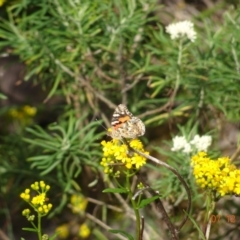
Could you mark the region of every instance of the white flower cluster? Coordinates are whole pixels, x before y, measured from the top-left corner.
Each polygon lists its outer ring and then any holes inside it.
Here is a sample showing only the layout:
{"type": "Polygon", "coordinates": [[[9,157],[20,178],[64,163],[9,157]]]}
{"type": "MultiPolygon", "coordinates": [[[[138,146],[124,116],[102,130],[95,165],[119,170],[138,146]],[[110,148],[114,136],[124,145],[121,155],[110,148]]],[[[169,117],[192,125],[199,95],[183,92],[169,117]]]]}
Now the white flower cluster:
{"type": "Polygon", "coordinates": [[[199,135],[195,135],[193,139],[189,142],[188,142],[184,136],[177,136],[173,138],[173,146],[171,149],[171,151],[177,152],[175,151],[181,151],[184,153],[189,153],[196,149],[198,151],[207,151],[208,147],[211,145],[212,141],[212,137],[207,135],[200,137],[199,135]]]}
{"type": "Polygon", "coordinates": [[[171,39],[177,39],[186,36],[190,41],[194,42],[196,38],[196,33],[193,27],[194,26],[192,22],[190,21],[184,20],[186,21],[182,21],[175,23],[173,23],[167,26],[166,28],[166,32],[170,34],[171,39]]]}
{"type": "Polygon", "coordinates": [[[178,151],[182,150],[182,152],[187,153],[191,152],[191,145],[189,144],[184,136],[177,136],[173,138],[173,148],[172,146],[171,151],[178,151]]]}

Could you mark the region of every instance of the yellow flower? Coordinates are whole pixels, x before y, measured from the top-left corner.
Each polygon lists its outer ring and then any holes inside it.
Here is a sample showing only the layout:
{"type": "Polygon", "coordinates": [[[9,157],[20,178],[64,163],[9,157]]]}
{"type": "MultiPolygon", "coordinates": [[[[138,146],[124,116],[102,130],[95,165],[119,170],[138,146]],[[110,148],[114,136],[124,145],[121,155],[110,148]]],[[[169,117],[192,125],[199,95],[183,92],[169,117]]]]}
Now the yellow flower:
{"type": "Polygon", "coordinates": [[[143,145],[141,141],[137,139],[132,139],[134,140],[130,141],[130,146],[135,149],[142,150],[143,150],[143,145]]]}
{"type": "Polygon", "coordinates": [[[132,167],[132,163],[130,158],[127,158],[126,160],[126,164],[125,165],[127,169],[131,169],[132,167]]]}
{"type": "Polygon", "coordinates": [[[29,216],[30,214],[30,210],[29,209],[25,209],[22,211],[22,215],[25,216],[29,216]]]}
{"type": "Polygon", "coordinates": [[[42,193],[38,195],[34,197],[33,197],[32,201],[31,201],[33,205],[43,205],[45,201],[46,194],[44,193],[42,193]]]}
{"type": "Polygon", "coordinates": [[[0,7],[4,4],[5,0],[0,0],[0,7]]]}
{"type": "Polygon", "coordinates": [[[89,227],[88,228],[87,223],[86,225],[85,223],[81,225],[79,229],[79,236],[82,238],[87,238],[90,234],[91,233],[89,227]]]}
{"type": "Polygon", "coordinates": [[[44,189],[46,185],[44,181],[40,181],[40,186],[44,191],[44,189]]]}
{"type": "Polygon", "coordinates": [[[30,197],[30,190],[28,189],[26,189],[25,192],[20,194],[20,197],[26,201],[29,201],[30,197]]]}
{"type": "Polygon", "coordinates": [[[39,189],[39,182],[35,182],[34,184],[31,184],[31,188],[34,190],[38,191],[39,189]]]}
{"type": "Polygon", "coordinates": [[[13,109],[9,110],[9,115],[13,118],[18,118],[18,116],[19,114],[17,109],[13,109]]]}
{"type": "Polygon", "coordinates": [[[35,116],[37,111],[38,110],[34,107],[28,106],[30,105],[25,105],[23,108],[23,112],[27,115],[31,117],[35,116]]]}
{"type": "Polygon", "coordinates": [[[42,206],[43,210],[42,210],[44,214],[47,214],[50,210],[52,208],[52,204],[47,204],[49,205],[44,205],[42,206]]]}
{"type": "Polygon", "coordinates": [[[14,107],[11,109],[10,109],[8,113],[10,117],[14,120],[16,120],[23,126],[27,125],[33,122],[33,118],[36,114],[37,110],[35,107],[30,107],[32,106],[25,105],[25,106],[18,108],[14,107]]]}
{"type": "Polygon", "coordinates": [[[240,184],[238,183],[236,183],[236,185],[234,189],[234,191],[238,196],[240,193],[240,184]]]}
{"type": "Polygon", "coordinates": [[[58,237],[61,239],[66,239],[69,235],[69,231],[68,226],[67,224],[63,224],[59,226],[58,226],[55,231],[58,233],[58,237]]]}
{"type": "Polygon", "coordinates": [[[142,157],[143,156],[137,155],[135,152],[134,155],[132,158],[132,164],[135,164],[136,168],[137,169],[138,169],[143,166],[146,162],[146,158],[142,157]]]}
{"type": "Polygon", "coordinates": [[[73,194],[70,201],[72,206],[72,212],[75,213],[80,213],[84,212],[87,206],[88,202],[88,201],[84,196],[79,194],[77,195],[78,194],[73,194]]]}
{"type": "Polygon", "coordinates": [[[43,213],[43,208],[41,207],[39,207],[38,210],[39,213],[43,213]]]}
{"type": "Polygon", "coordinates": [[[143,183],[141,181],[137,186],[138,189],[140,190],[145,188],[143,183]]]}

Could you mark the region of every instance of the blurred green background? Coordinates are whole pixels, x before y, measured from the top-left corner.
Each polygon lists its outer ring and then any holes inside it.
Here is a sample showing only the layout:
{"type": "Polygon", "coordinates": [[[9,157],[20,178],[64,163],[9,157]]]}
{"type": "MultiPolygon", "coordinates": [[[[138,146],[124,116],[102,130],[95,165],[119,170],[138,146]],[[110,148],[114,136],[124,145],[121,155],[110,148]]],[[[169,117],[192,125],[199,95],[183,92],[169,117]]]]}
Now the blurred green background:
{"type": "MultiPolygon", "coordinates": [[[[53,205],[53,209],[43,225],[46,232],[53,233],[57,227],[64,225],[70,233],[61,239],[81,239],[76,230],[87,219],[72,212],[69,206],[71,197],[80,192],[90,200],[86,211],[110,225],[120,226],[124,220],[123,214],[108,211],[103,206],[95,203],[93,199],[121,207],[121,203],[114,197],[101,193],[108,183],[103,181],[103,173],[100,163],[102,155],[100,141],[110,138],[106,135],[106,130],[110,125],[112,113],[119,103],[125,103],[131,112],[142,119],[146,126],[146,135],[142,138],[148,151],[152,154],[162,158],[177,167],[183,163],[181,157],[169,152],[171,137],[181,132],[187,134],[196,133],[200,134],[211,133],[214,139],[212,151],[213,155],[231,155],[237,150],[240,113],[240,10],[238,1],[208,1],[102,0],[71,0],[67,1],[61,0],[20,0],[15,1],[0,1],[0,184],[1,188],[0,197],[0,239],[35,239],[34,235],[24,232],[21,228],[29,224],[20,213],[25,206],[18,195],[33,182],[43,180],[52,187],[49,198],[53,205]],[[173,22],[186,19],[193,21],[197,37],[196,42],[185,41],[181,64],[178,63],[178,42],[171,40],[164,27],[173,22]],[[180,81],[176,89],[176,75],[180,76],[180,81]]],[[[151,166],[143,172],[158,187],[171,186],[164,196],[166,203],[172,206],[169,210],[174,217],[178,218],[185,201],[179,201],[178,206],[173,204],[184,191],[170,178],[162,179],[163,173],[151,166]]],[[[88,239],[117,239],[114,235],[102,229],[97,223],[92,223],[92,232],[88,239]]],[[[240,216],[237,201],[231,198],[222,203],[222,209],[240,216]]],[[[195,188],[193,218],[202,220],[199,194],[195,188]]],[[[198,235],[190,222],[182,232],[181,239],[187,239],[190,233],[194,240],[198,235]]],[[[230,229],[233,239],[239,239],[237,228],[237,224],[229,226],[223,223],[224,230],[230,229]]],[[[159,228],[159,223],[153,221],[156,217],[149,207],[146,212],[154,229],[159,228]]],[[[215,226],[213,239],[227,239],[215,226]]],[[[123,228],[131,230],[131,225],[128,221],[123,228]]],[[[165,239],[160,230],[158,239],[165,239]]]]}

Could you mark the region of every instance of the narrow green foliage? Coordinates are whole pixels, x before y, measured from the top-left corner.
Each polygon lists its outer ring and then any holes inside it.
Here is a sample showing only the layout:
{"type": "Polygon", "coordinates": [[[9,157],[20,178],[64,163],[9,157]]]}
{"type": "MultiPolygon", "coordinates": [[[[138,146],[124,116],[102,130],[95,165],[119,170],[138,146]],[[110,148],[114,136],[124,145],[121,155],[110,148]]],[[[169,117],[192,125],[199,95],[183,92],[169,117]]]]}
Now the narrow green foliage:
{"type": "Polygon", "coordinates": [[[81,165],[85,164],[91,166],[98,167],[97,159],[97,155],[100,155],[95,149],[95,141],[100,138],[103,134],[96,134],[96,129],[98,126],[98,122],[93,122],[82,128],[82,122],[87,118],[83,117],[77,120],[72,114],[70,117],[61,121],[57,124],[56,122],[49,127],[49,131],[47,131],[38,126],[31,128],[27,128],[27,130],[31,135],[31,137],[23,139],[29,143],[32,147],[36,147],[41,150],[42,154],[28,158],[28,161],[32,162],[31,167],[41,169],[41,176],[48,174],[54,170],[63,171],[67,180],[68,179],[76,178],[81,172],[81,165]]]}
{"type": "MultiPolygon", "coordinates": [[[[180,233],[179,239],[192,238],[211,239],[211,229],[216,238],[223,233],[208,226],[208,237],[201,232],[203,222],[200,217],[211,213],[207,206],[203,211],[204,191],[200,192],[196,185],[190,162],[194,151],[180,152],[172,150],[173,143],[169,139],[178,136],[184,136],[189,145],[194,136],[210,135],[214,141],[208,155],[218,157],[230,149],[222,149],[226,142],[231,142],[231,153],[235,151],[233,162],[239,159],[239,144],[236,140],[237,124],[240,118],[240,8],[230,6],[229,1],[206,8],[203,3],[198,3],[202,10],[197,10],[191,21],[196,38],[192,38],[187,35],[172,36],[166,27],[173,22],[177,23],[178,13],[154,0],[80,0],[44,0],[40,1],[26,0],[0,2],[0,82],[0,166],[1,202],[4,227],[9,225],[7,235],[10,239],[14,239],[15,216],[11,216],[14,208],[14,214],[19,215],[20,207],[13,204],[18,192],[29,182],[48,179],[53,189],[54,209],[50,212],[49,217],[61,217],[60,222],[65,221],[65,212],[70,213],[74,223],[88,221],[92,223],[91,229],[100,229],[98,235],[106,235],[106,240],[113,236],[107,232],[112,222],[119,230],[108,231],[123,236],[127,239],[133,240],[132,234],[121,229],[122,219],[130,218],[127,229],[135,229],[136,239],[147,239],[157,235],[156,239],[169,237],[166,227],[159,226],[159,222],[148,205],[157,201],[160,196],[164,206],[172,206],[166,211],[170,216],[167,226],[172,235],[180,233]],[[130,175],[122,171],[127,165],[130,169],[141,161],[133,152],[116,150],[123,142],[116,143],[116,148],[108,149],[110,137],[95,119],[100,119],[105,129],[111,126],[111,117],[115,107],[123,102],[133,114],[141,119],[146,126],[146,134],[142,137],[150,156],[153,150],[167,163],[178,171],[190,187],[193,200],[193,211],[186,228],[175,229],[186,205],[186,192],[178,178],[171,172],[160,166],[147,162],[143,169],[134,168],[130,175]],[[69,200],[73,194],[80,192],[91,201],[90,211],[81,215],[71,212],[72,207],[69,200]],[[159,196],[149,196],[150,192],[140,191],[148,187],[137,188],[142,173],[151,190],[160,192],[159,196]],[[225,127],[224,123],[234,125],[234,130],[227,136],[222,133],[225,127]],[[32,115],[22,114],[25,106],[32,111],[32,115]],[[12,56],[17,58],[21,67],[11,60],[12,56]],[[110,173],[115,171],[115,184],[110,173]],[[106,143],[103,148],[101,152],[101,141],[106,143]],[[120,159],[122,164],[113,164],[120,159]],[[115,216],[114,210],[121,216],[115,216]],[[174,224],[171,230],[169,222],[174,224]],[[131,221],[134,214],[136,221],[131,221]],[[143,222],[146,228],[141,229],[143,222]],[[92,208],[95,215],[91,215],[92,208]],[[132,210],[128,209],[131,204],[132,210]]],[[[125,120],[114,128],[122,127],[125,120]]],[[[238,211],[232,203],[232,210],[238,211]]],[[[132,131],[130,124],[127,131],[132,131]]]]}

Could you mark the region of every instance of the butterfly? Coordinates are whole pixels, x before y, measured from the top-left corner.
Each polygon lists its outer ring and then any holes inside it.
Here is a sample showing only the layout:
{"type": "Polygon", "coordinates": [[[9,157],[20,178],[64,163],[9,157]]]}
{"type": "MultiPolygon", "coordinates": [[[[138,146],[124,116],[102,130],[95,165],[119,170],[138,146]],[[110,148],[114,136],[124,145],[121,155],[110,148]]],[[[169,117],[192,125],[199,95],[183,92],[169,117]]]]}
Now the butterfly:
{"type": "Polygon", "coordinates": [[[137,117],[133,116],[133,115],[127,108],[124,104],[119,104],[121,105],[118,105],[114,112],[112,117],[111,126],[112,126],[111,131],[109,134],[113,139],[117,139],[128,138],[134,139],[145,134],[145,126],[143,122],[137,117]]]}

